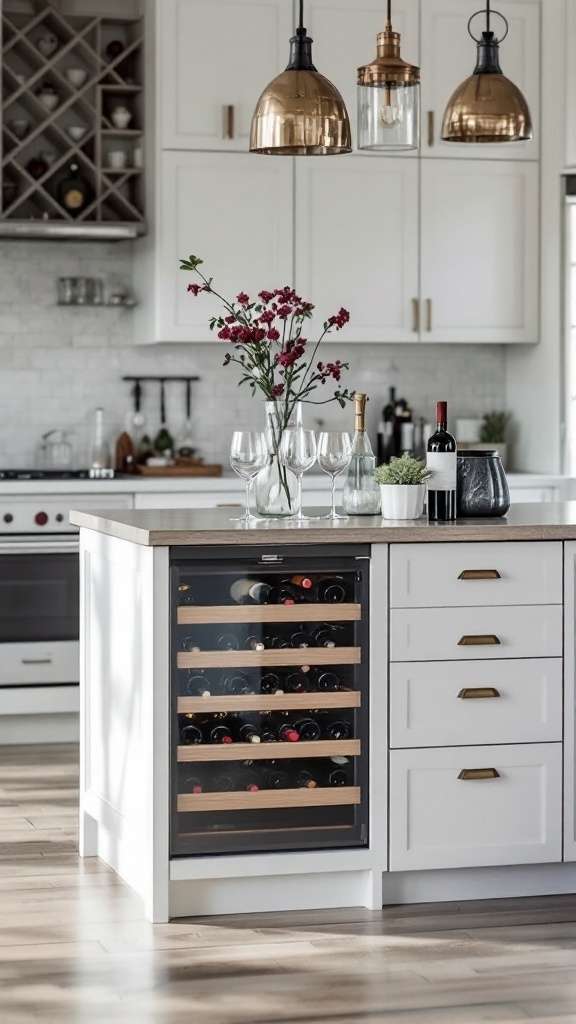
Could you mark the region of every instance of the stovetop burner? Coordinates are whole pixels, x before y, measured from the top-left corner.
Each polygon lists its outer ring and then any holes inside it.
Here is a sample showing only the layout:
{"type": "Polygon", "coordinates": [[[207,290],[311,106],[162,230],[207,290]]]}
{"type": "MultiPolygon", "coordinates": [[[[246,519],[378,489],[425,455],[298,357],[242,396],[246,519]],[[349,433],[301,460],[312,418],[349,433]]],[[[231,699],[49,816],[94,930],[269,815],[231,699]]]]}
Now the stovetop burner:
{"type": "Polygon", "coordinates": [[[11,469],[9,470],[0,470],[0,480],[11,481],[65,480],[112,479],[117,475],[113,469],[56,470],[36,470],[11,469]]]}

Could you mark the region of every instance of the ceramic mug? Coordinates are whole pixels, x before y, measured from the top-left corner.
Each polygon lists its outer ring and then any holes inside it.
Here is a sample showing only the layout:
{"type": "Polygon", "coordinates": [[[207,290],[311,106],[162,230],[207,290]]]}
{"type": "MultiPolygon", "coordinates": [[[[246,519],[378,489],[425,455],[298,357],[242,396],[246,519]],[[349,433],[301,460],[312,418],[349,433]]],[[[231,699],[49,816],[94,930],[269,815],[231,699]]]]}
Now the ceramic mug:
{"type": "Polygon", "coordinates": [[[121,169],[127,167],[127,153],[122,150],[113,150],[108,153],[107,159],[109,167],[113,169],[121,169]]]}

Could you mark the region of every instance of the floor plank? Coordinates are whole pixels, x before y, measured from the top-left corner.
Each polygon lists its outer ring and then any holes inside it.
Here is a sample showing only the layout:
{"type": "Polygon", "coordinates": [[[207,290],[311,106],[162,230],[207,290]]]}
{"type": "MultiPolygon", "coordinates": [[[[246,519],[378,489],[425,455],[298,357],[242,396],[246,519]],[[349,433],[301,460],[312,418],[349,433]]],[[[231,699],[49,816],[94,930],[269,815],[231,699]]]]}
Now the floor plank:
{"type": "Polygon", "coordinates": [[[467,902],[387,908],[378,913],[355,909],[178,920],[166,925],[151,925],[143,919],[141,903],[121,880],[96,858],[82,861],[77,857],[77,750],[76,746],[0,747],[0,1024],[340,1024],[576,1024],[576,896],[467,902]]]}

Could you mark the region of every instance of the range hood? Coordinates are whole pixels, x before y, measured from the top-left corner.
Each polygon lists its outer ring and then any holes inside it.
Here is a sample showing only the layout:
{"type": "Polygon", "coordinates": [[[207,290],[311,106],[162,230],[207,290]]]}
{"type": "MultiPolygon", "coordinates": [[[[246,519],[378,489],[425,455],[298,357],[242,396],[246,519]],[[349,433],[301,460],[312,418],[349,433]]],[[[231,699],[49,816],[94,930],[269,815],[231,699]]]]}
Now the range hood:
{"type": "Polygon", "coordinates": [[[0,238],[53,239],[88,240],[113,240],[132,239],[144,233],[146,229],[144,224],[136,222],[84,223],[77,223],[36,220],[6,220],[0,222],[0,238]]]}

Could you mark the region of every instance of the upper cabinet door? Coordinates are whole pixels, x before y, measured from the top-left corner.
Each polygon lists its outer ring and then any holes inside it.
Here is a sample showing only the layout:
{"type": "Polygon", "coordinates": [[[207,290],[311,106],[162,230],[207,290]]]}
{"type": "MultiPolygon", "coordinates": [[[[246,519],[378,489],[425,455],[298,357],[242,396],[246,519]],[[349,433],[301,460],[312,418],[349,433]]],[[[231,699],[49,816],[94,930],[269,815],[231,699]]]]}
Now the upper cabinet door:
{"type": "Polygon", "coordinates": [[[289,40],[294,30],[291,0],[161,0],[159,16],[158,73],[159,93],[158,120],[162,149],[248,151],[251,118],[258,99],[268,83],[286,67],[289,55],[289,40]]]}
{"type": "Polygon", "coordinates": [[[232,302],[241,290],[253,297],[261,290],[292,284],[293,252],[293,159],[261,160],[247,154],[232,154],[224,162],[218,153],[189,153],[167,152],[162,155],[159,186],[161,198],[159,217],[157,260],[157,319],[154,335],[156,341],[215,341],[224,346],[209,329],[209,317],[222,314],[222,302],[205,293],[197,297],[187,293],[187,283],[199,282],[195,275],[180,273],[179,260],[193,254],[203,259],[202,271],[214,280],[214,289],[232,302]]]}
{"type": "MultiPolygon", "coordinates": [[[[305,6],[305,22],[309,35],[314,39],[313,52],[314,63],[320,73],[327,77],[338,89],[344,98],[351,121],[353,148],[357,147],[357,68],[373,61],[376,55],[377,34],[385,29],[386,4],[381,0],[310,0],[305,6]]],[[[402,57],[412,64],[419,64],[419,6],[417,0],[393,0],[393,29],[402,34],[402,57]]]]}
{"type": "Polygon", "coordinates": [[[410,159],[367,159],[357,154],[338,158],[312,157],[296,161],[296,287],[300,295],[315,304],[315,338],[322,323],[343,306],[350,311],[350,323],[342,331],[334,331],[329,341],[360,342],[417,341],[418,249],[418,162],[410,159]]]}
{"type": "Polygon", "coordinates": [[[422,341],[443,342],[534,343],[539,340],[538,291],[539,239],[538,164],[521,161],[502,162],[434,160],[421,162],[422,233],[421,243],[422,341]]]}
{"type": "MultiPolygon", "coordinates": [[[[468,19],[481,4],[468,3],[461,0],[424,0],[421,6],[422,28],[422,156],[452,158],[522,159],[538,161],[539,155],[540,77],[540,3],[536,0],[499,0],[495,6],[509,21],[509,34],[500,47],[500,60],[503,73],[521,89],[527,99],[532,117],[534,132],[533,141],[525,143],[469,144],[446,143],[441,141],[442,120],[448,101],[459,84],[472,74],[476,63],[476,45],[467,32],[468,19]]],[[[470,27],[478,39],[484,26],[480,14],[470,27]]],[[[503,21],[494,14],[493,25],[496,35],[503,34],[503,21]]]]}

